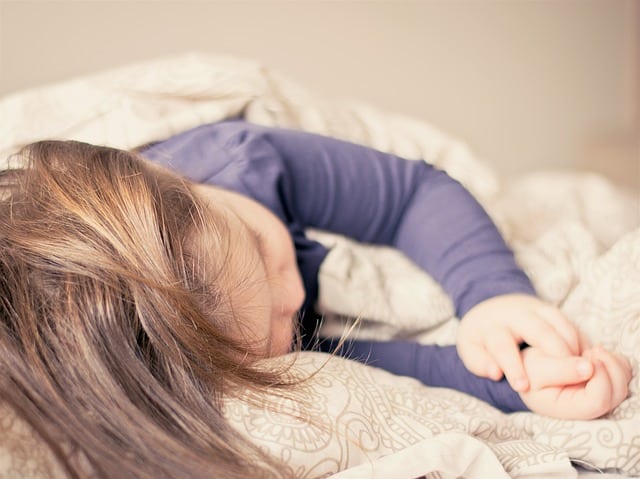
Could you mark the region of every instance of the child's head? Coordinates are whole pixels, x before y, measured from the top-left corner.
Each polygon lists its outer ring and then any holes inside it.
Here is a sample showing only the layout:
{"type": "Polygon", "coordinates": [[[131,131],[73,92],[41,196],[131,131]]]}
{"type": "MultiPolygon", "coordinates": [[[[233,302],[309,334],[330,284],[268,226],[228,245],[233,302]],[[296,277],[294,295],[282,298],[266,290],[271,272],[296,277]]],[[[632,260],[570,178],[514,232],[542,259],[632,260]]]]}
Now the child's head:
{"type": "MultiPolygon", "coordinates": [[[[269,355],[280,355],[288,352],[291,346],[296,314],[304,298],[304,290],[297,264],[291,236],[285,226],[273,213],[257,202],[243,195],[207,185],[195,185],[192,190],[216,214],[223,215],[230,243],[228,265],[224,269],[229,276],[227,284],[232,285],[230,298],[234,312],[247,319],[240,322],[236,328],[249,338],[267,339],[262,348],[269,355]]],[[[209,244],[210,234],[193,235],[200,243],[198,248],[207,259],[217,247],[209,244]]],[[[214,264],[211,258],[203,264],[214,264]]]]}
{"type": "Polygon", "coordinates": [[[243,454],[260,455],[227,427],[219,411],[222,394],[286,383],[281,371],[262,371],[253,361],[262,356],[287,352],[291,339],[294,314],[303,297],[291,241],[283,224],[252,201],[215,188],[195,186],[126,152],[74,142],[47,141],[28,146],[17,157],[27,164],[0,175],[0,356],[2,360],[0,397],[28,421],[73,473],[80,466],[67,460],[60,443],[80,448],[102,477],[149,475],[198,477],[224,471],[226,477],[243,477],[243,454]],[[125,453],[135,446],[136,437],[148,446],[128,460],[125,453]]]}

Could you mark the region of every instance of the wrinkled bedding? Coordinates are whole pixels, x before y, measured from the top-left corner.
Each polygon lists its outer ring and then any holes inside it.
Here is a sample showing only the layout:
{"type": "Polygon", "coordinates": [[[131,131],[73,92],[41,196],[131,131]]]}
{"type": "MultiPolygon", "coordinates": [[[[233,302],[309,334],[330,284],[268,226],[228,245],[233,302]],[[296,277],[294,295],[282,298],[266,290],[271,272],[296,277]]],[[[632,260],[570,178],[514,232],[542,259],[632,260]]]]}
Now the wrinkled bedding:
{"type": "MultiPolygon", "coordinates": [[[[491,214],[542,296],[559,306],[593,340],[630,357],[634,370],[630,397],[608,417],[593,421],[561,421],[527,413],[506,415],[463,393],[424,386],[413,379],[398,377],[371,367],[317,353],[300,353],[294,357],[297,371],[321,371],[305,384],[310,402],[279,399],[278,408],[267,411],[241,400],[228,400],[226,414],[234,426],[283,460],[298,477],[315,478],[335,473],[342,478],[397,477],[578,477],[572,463],[631,476],[640,475],[640,382],[637,375],[640,358],[640,203],[637,193],[625,192],[597,175],[548,171],[502,179],[460,142],[423,121],[377,110],[367,105],[324,100],[255,61],[211,55],[193,54],[156,60],[19,93],[0,99],[0,166],[6,166],[18,147],[41,138],[70,138],[129,149],[206,122],[241,116],[252,122],[297,128],[350,140],[438,166],[463,183],[491,214]]],[[[323,335],[340,335],[356,316],[363,319],[352,334],[364,338],[406,338],[442,344],[454,343],[457,323],[451,303],[436,283],[395,250],[359,244],[325,232],[311,231],[311,235],[333,247],[320,272],[320,307],[325,314],[323,335]]],[[[36,440],[9,410],[0,413],[0,477],[46,477],[57,472],[49,457],[37,455],[36,440]]]]}

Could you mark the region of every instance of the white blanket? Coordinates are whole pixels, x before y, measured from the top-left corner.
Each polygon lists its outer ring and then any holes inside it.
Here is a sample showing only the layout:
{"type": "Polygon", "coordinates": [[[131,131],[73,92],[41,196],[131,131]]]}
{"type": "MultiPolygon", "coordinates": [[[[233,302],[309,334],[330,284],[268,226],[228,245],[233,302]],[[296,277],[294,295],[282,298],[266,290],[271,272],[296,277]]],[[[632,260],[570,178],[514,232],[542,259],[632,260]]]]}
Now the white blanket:
{"type": "MultiPolygon", "coordinates": [[[[256,123],[297,128],[338,137],[437,165],[467,186],[491,214],[544,298],[557,304],[594,340],[631,358],[635,372],[629,398],[607,418],[589,422],[552,420],[529,413],[506,415],[462,393],[425,387],[412,380],[340,359],[331,359],[308,386],[316,407],[304,409],[308,422],[277,416],[238,401],[229,401],[227,417],[245,433],[283,459],[299,477],[318,477],[340,471],[343,478],[388,477],[413,478],[421,474],[438,477],[575,477],[570,460],[596,468],[618,470],[629,475],[640,475],[640,386],[637,375],[640,358],[640,205],[638,197],[622,191],[595,175],[546,172],[505,181],[470,153],[468,147],[424,122],[380,111],[365,105],[328,102],[254,61],[194,54],[148,62],[0,98],[0,166],[8,164],[10,154],[23,145],[42,138],[70,138],[129,149],[206,122],[239,116],[256,123]]],[[[327,314],[324,332],[337,335],[353,315],[366,318],[356,335],[373,338],[406,337],[445,344],[454,342],[456,322],[451,304],[435,282],[395,251],[361,245],[321,232],[310,232],[333,247],[320,274],[320,305],[327,314]]],[[[43,471],[25,461],[34,446],[8,411],[0,419],[0,477],[23,468],[43,471]]],[[[308,372],[326,363],[326,357],[302,352],[297,367],[308,372]]]]}

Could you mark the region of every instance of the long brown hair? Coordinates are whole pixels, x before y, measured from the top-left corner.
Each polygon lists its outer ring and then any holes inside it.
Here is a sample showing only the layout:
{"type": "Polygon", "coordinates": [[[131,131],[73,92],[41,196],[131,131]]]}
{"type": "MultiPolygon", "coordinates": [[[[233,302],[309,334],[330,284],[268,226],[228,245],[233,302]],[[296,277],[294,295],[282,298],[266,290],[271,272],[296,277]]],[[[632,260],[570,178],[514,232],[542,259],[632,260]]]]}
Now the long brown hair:
{"type": "MultiPolygon", "coordinates": [[[[59,459],[70,477],[195,478],[256,476],[256,464],[264,477],[280,476],[278,463],[247,441],[227,424],[222,413],[222,397],[286,386],[293,382],[286,370],[262,370],[246,346],[226,333],[225,324],[234,319],[223,289],[201,275],[192,235],[210,233],[222,251],[230,247],[224,233],[224,221],[201,204],[186,181],[153,168],[132,153],[70,141],[44,141],[25,147],[16,157],[24,163],[0,174],[0,399],[27,421],[59,459]],[[68,451],[80,451],[80,461],[68,451]]],[[[224,268],[224,253],[216,266],[224,268]]]]}

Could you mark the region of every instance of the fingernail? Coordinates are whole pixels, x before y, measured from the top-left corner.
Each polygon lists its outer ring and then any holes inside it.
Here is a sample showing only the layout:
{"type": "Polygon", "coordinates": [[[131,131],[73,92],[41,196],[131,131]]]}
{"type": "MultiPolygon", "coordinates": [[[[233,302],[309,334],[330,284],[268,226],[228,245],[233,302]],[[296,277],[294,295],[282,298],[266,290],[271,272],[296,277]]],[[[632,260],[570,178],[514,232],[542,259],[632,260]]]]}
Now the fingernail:
{"type": "Polygon", "coordinates": [[[591,361],[583,360],[580,360],[577,362],[576,369],[580,377],[588,378],[592,373],[592,366],[590,362],[591,361]]]}

